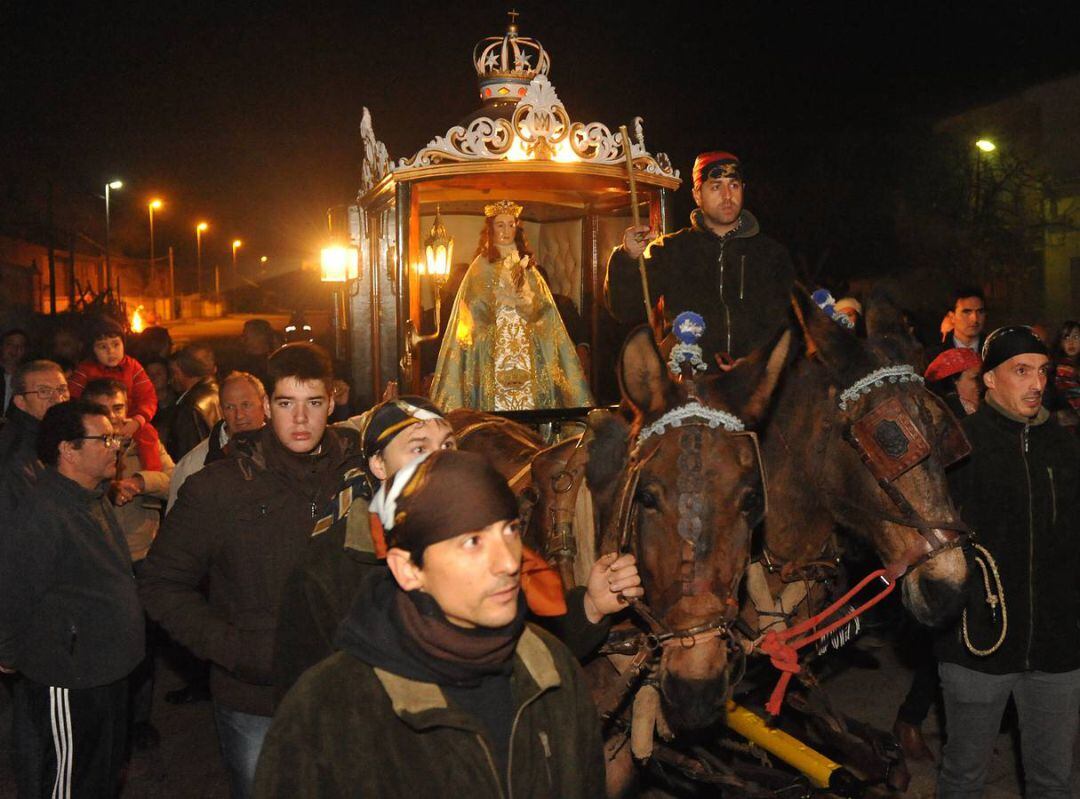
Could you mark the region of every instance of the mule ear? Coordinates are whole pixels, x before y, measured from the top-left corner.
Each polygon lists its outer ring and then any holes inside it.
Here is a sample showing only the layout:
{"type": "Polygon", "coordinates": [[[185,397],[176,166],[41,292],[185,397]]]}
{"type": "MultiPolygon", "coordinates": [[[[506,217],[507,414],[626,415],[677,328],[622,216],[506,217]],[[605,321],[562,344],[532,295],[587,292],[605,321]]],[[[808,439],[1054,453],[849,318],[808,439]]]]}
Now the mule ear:
{"type": "Polygon", "coordinates": [[[634,330],[628,337],[620,353],[617,370],[618,379],[621,392],[639,414],[661,411],[665,406],[665,402],[673,384],[666,366],[654,341],[651,329],[643,325],[634,330]]]}
{"type": "Polygon", "coordinates": [[[629,443],[629,425],[621,416],[602,410],[594,410],[589,413],[587,421],[589,430],[588,443],[588,461],[586,465],[586,481],[591,490],[597,494],[603,493],[611,487],[622,470],[626,462],[629,443]]]}
{"type": "Polygon", "coordinates": [[[811,298],[805,287],[796,282],[792,292],[792,303],[797,323],[802,331],[808,354],[817,353],[826,364],[836,372],[842,374],[852,367],[861,367],[868,357],[858,339],[826,315],[811,298]]]}
{"type": "Polygon", "coordinates": [[[866,302],[866,325],[868,337],[878,339],[886,339],[895,343],[906,357],[911,357],[915,354],[921,354],[921,343],[913,336],[904,319],[902,307],[894,300],[894,295],[887,284],[879,284],[874,288],[866,302]]]}
{"type": "Polygon", "coordinates": [[[730,407],[739,408],[738,415],[750,427],[760,423],[766,415],[772,398],[793,357],[795,333],[791,326],[785,326],[773,337],[772,341],[737,362],[735,368],[718,378],[714,385],[730,400],[724,403],[730,407]]]}

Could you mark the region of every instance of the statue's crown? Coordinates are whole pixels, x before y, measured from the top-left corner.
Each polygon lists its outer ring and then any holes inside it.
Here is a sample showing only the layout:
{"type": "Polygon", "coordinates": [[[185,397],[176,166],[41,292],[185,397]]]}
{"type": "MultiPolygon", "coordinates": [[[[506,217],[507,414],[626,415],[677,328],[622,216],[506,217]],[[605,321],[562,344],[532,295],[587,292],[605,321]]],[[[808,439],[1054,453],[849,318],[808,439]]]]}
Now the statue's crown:
{"type": "Polygon", "coordinates": [[[517,12],[510,11],[511,20],[504,35],[487,37],[474,46],[473,59],[479,82],[481,100],[486,103],[505,101],[517,102],[524,95],[531,80],[540,74],[546,75],[550,67],[550,58],[540,43],[534,39],[519,36],[516,22],[517,12]]]}

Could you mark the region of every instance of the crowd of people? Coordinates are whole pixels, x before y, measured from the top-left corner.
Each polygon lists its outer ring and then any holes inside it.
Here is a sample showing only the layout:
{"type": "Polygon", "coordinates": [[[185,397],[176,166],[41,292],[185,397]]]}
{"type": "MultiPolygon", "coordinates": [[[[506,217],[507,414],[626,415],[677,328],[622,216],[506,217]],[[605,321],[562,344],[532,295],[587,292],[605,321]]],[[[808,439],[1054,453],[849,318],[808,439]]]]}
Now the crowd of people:
{"type": "MultiPolygon", "coordinates": [[[[613,616],[644,591],[632,554],[600,557],[583,585],[567,592],[556,572],[522,543],[517,502],[506,482],[482,456],[459,452],[443,408],[422,396],[393,397],[354,415],[328,353],[310,342],[281,343],[262,319],[246,322],[237,357],[220,367],[213,347],[195,343],[174,351],[167,331],[155,327],[131,338],[117,321],[101,317],[83,338],[65,326],[37,347],[21,329],[0,336],[5,389],[0,448],[0,668],[12,693],[19,796],[116,796],[125,757],[160,743],[150,715],[156,651],[166,635],[192,655],[187,684],[171,701],[209,700],[233,797],[428,796],[434,792],[590,798],[604,793],[604,765],[598,721],[577,663],[604,642],[613,616]]],[[[1066,322],[1051,345],[1033,328],[1012,325],[985,335],[988,310],[981,290],[961,287],[942,320],[942,346],[929,357],[925,381],[962,422],[974,453],[954,474],[955,502],[966,520],[1003,555],[1005,590],[1031,601],[1011,604],[1009,645],[980,658],[958,649],[954,633],[939,634],[897,718],[896,733],[910,757],[929,755],[919,729],[941,680],[949,734],[939,786],[940,796],[978,795],[1005,702],[1013,694],[1020,710],[1028,787],[1042,795],[1068,795],[1071,752],[1080,712],[1080,651],[1074,590],[1057,566],[1076,560],[1080,323],[1066,322]],[[1015,530],[1027,508],[1023,543],[1015,530]]],[[[794,273],[787,254],[743,207],[742,164],[728,152],[710,152],[695,163],[692,227],[650,242],[647,227],[631,228],[611,257],[605,295],[614,317],[630,323],[645,317],[639,257],[668,324],[690,310],[705,318],[702,370],[721,371],[768,339],[787,312],[794,273]]],[[[554,326],[553,300],[541,277],[483,276],[524,266],[517,204],[505,202],[486,212],[486,242],[451,316],[496,326],[444,344],[435,379],[435,397],[459,405],[486,368],[501,409],[559,389],[590,397],[570,337],[540,343],[504,364],[496,339],[538,317],[537,297],[554,326]],[[465,349],[482,339],[491,363],[477,364],[465,349]],[[554,362],[566,376],[545,384],[536,371],[554,362]],[[503,304],[495,314],[483,294],[494,285],[503,304]]],[[[866,335],[859,298],[821,303],[853,335],[866,335]]],[[[972,629],[984,634],[989,622],[973,615],[972,629]]]]}

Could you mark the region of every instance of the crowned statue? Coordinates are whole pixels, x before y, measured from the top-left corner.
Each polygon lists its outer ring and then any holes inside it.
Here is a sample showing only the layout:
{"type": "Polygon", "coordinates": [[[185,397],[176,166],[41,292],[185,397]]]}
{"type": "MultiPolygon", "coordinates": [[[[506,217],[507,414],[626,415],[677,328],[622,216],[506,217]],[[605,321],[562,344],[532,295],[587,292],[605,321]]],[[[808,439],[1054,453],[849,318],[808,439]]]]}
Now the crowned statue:
{"type": "Polygon", "coordinates": [[[590,406],[593,401],[581,363],[558,312],[549,287],[535,267],[520,218],[523,207],[507,199],[485,206],[485,221],[476,255],[464,278],[454,302],[442,344],[431,389],[431,398],[444,412],[463,407],[489,411],[499,411],[590,406]]]}

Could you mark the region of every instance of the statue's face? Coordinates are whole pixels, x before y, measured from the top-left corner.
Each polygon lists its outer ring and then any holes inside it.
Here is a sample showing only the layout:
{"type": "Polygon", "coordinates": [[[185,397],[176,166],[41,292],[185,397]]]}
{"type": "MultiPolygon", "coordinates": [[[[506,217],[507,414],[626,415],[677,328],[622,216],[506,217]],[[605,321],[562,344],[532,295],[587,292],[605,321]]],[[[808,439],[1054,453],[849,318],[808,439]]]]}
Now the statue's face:
{"type": "Polygon", "coordinates": [[[516,231],[516,219],[514,215],[510,214],[500,214],[494,217],[493,224],[494,240],[497,245],[504,245],[513,244],[516,231]]]}

